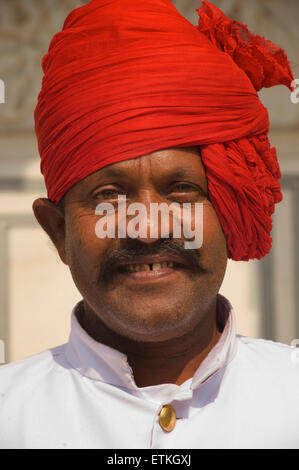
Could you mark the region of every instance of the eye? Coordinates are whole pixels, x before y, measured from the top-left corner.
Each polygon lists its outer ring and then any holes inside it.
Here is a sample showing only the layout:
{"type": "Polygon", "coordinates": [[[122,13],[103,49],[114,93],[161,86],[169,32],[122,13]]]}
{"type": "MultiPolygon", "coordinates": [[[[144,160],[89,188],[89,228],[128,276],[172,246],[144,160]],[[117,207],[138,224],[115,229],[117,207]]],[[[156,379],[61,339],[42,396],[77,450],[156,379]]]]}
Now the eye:
{"type": "Polygon", "coordinates": [[[183,182],[181,183],[176,183],[172,189],[175,191],[180,192],[185,192],[196,191],[196,188],[194,186],[187,183],[183,183],[183,182]]]}
{"type": "Polygon", "coordinates": [[[119,188],[113,187],[105,187],[100,190],[96,191],[93,196],[94,199],[101,200],[114,200],[118,198],[118,196],[126,194],[124,192],[124,191],[119,188]]]}
{"type": "Polygon", "coordinates": [[[186,202],[193,202],[208,198],[204,191],[200,186],[186,182],[176,182],[169,187],[168,193],[168,197],[179,201],[186,202]]]}

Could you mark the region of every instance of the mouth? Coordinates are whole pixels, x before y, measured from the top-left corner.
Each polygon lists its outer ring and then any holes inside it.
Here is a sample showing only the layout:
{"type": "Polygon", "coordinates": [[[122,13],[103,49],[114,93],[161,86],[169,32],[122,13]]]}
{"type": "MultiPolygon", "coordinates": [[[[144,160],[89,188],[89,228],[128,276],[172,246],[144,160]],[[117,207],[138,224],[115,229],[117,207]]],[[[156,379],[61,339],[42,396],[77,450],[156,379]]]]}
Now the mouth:
{"type": "Polygon", "coordinates": [[[130,279],[135,281],[145,282],[159,280],[176,274],[183,269],[187,267],[183,263],[178,261],[174,259],[162,259],[152,257],[154,259],[137,259],[133,261],[135,262],[120,265],[118,268],[119,273],[121,274],[129,280],[130,279]]]}
{"type": "Polygon", "coordinates": [[[131,273],[132,272],[141,272],[156,271],[161,270],[167,268],[173,269],[174,268],[178,268],[180,264],[171,261],[167,262],[168,261],[164,262],[159,263],[159,262],[143,264],[130,264],[123,266],[119,267],[122,271],[131,273]]]}

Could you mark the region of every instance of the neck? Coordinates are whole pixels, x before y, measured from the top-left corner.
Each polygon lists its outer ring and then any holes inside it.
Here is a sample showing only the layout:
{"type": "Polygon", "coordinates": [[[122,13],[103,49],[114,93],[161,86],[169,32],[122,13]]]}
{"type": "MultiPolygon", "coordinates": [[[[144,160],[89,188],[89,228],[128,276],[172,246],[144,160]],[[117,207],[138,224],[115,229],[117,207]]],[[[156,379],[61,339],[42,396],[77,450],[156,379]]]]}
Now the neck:
{"type": "Polygon", "coordinates": [[[189,346],[187,350],[185,342],[184,347],[177,341],[175,351],[169,349],[170,344],[157,344],[151,355],[134,353],[127,353],[128,361],[132,368],[136,384],[140,387],[169,383],[180,385],[187,380],[193,377],[196,371],[208,354],[218,341],[221,335],[214,327],[211,336],[206,344],[189,346]]]}
{"type": "Polygon", "coordinates": [[[86,332],[97,341],[118,350],[126,355],[133,372],[135,382],[138,387],[142,387],[156,385],[166,383],[171,383],[179,385],[191,378],[210,351],[216,344],[219,340],[221,333],[217,327],[217,306],[216,301],[198,325],[185,335],[167,341],[157,342],[142,342],[133,340],[119,335],[107,328],[94,312],[93,316],[84,302],[84,307],[79,311],[78,318],[81,325],[86,332]]]}

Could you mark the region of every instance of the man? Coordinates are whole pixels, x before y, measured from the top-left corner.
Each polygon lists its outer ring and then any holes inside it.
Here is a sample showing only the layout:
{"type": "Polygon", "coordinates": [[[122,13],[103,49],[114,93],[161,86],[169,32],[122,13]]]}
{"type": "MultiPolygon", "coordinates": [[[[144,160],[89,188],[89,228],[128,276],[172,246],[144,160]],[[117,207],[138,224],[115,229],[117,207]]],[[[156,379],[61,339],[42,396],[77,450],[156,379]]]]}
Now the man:
{"type": "Polygon", "coordinates": [[[291,359],[291,347],[236,335],[234,314],[230,302],[218,293],[225,273],[227,259],[244,260],[266,256],[271,247],[271,217],[275,203],[280,201],[279,170],[275,150],[270,148],[267,134],[269,125],[267,112],[260,102],[256,90],[284,82],[289,87],[293,77],[286,57],[281,49],[253,34],[243,25],[227,19],[217,8],[205,1],[200,9],[198,29],[187,22],[167,0],[114,1],[95,0],[73,11],[66,20],[62,31],[55,36],[43,61],[44,79],[35,114],[37,134],[48,198],[35,200],[33,207],[36,218],[56,246],[61,259],[69,268],[83,300],[73,308],[70,342],[0,369],[0,447],[16,448],[299,448],[299,368],[291,359]],[[156,234],[152,236],[151,207],[162,203],[180,208],[188,206],[191,228],[202,229],[203,243],[199,248],[185,248],[187,236],[175,237],[175,211],[169,217],[169,232],[165,235],[163,216],[156,220],[156,234]],[[133,221],[129,206],[137,203],[146,210],[138,221],[146,230],[135,235],[129,230],[121,237],[118,230],[123,221],[119,203],[126,199],[125,229],[133,221]],[[102,207],[107,211],[106,230],[112,213],[114,234],[104,237],[96,229],[103,216],[102,207]],[[198,207],[203,209],[202,226],[197,226],[196,211],[198,207]]]}

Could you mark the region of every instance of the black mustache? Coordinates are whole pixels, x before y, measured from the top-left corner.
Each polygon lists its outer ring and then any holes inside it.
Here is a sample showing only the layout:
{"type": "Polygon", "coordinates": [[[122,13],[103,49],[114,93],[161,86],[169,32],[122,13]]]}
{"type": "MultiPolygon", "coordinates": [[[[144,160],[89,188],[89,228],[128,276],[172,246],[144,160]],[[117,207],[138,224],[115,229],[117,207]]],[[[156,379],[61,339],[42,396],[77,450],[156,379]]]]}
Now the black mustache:
{"type": "Polygon", "coordinates": [[[168,239],[162,238],[148,245],[136,239],[126,238],[128,239],[120,239],[120,248],[109,250],[103,260],[100,276],[102,280],[111,277],[120,264],[133,264],[137,256],[168,255],[174,255],[178,257],[184,266],[195,273],[207,272],[201,265],[199,259],[199,251],[195,249],[184,249],[184,242],[176,239],[168,239]]]}

